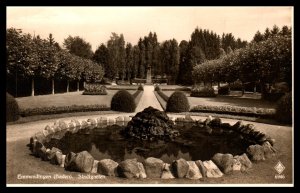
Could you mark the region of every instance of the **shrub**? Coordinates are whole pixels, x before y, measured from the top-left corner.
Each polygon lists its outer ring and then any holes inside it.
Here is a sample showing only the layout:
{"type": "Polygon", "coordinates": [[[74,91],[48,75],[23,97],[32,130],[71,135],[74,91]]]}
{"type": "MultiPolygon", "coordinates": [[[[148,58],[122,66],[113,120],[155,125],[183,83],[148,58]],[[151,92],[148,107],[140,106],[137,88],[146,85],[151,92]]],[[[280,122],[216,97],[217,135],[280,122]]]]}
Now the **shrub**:
{"type": "Polygon", "coordinates": [[[157,91],[161,91],[161,88],[159,86],[155,86],[155,89],[153,90],[157,91]]]}
{"type": "Polygon", "coordinates": [[[227,86],[223,86],[218,89],[218,94],[221,95],[229,95],[230,91],[229,92],[229,87],[227,86]]]}
{"type": "Polygon", "coordinates": [[[96,83],[86,83],[84,90],[83,95],[107,95],[106,86],[96,83]]]}
{"type": "Polygon", "coordinates": [[[139,85],[138,90],[143,91],[144,91],[143,86],[141,85],[139,85]]]}
{"type": "Polygon", "coordinates": [[[289,93],[287,93],[278,101],[276,109],[275,118],[279,121],[283,123],[292,123],[292,95],[290,91],[289,93]]]}
{"type": "Polygon", "coordinates": [[[144,92],[142,90],[138,90],[133,94],[132,95],[134,99],[142,92],[144,92]]]}
{"type": "Polygon", "coordinates": [[[203,87],[196,85],[197,86],[193,86],[193,88],[191,90],[191,95],[189,96],[194,97],[216,97],[216,93],[215,95],[214,90],[213,88],[208,86],[204,87],[203,87]]]}
{"type": "Polygon", "coordinates": [[[107,111],[111,109],[105,105],[72,105],[70,106],[61,106],[57,107],[55,106],[36,108],[31,108],[25,109],[20,111],[20,115],[23,117],[31,116],[36,115],[42,115],[57,114],[66,113],[79,112],[98,111],[107,111]]]}
{"type": "Polygon", "coordinates": [[[119,90],[113,97],[111,103],[111,110],[119,111],[124,112],[134,112],[136,107],[136,105],[134,99],[134,98],[128,91],[124,90],[119,90]]]}
{"type": "Polygon", "coordinates": [[[11,95],[7,93],[6,94],[6,122],[10,122],[15,121],[19,119],[19,107],[17,102],[15,98],[11,95]]]}
{"type": "Polygon", "coordinates": [[[168,96],[164,94],[161,90],[157,91],[156,91],[161,98],[167,102],[169,98],[168,96]]]}
{"type": "Polygon", "coordinates": [[[275,109],[258,108],[254,107],[247,107],[227,106],[214,106],[202,105],[198,105],[196,106],[195,106],[189,111],[194,112],[203,112],[208,113],[227,114],[234,115],[247,116],[265,118],[273,118],[275,113],[275,109]]]}
{"type": "Polygon", "coordinates": [[[179,91],[175,91],[169,98],[167,102],[166,109],[167,112],[185,112],[189,111],[190,106],[188,100],[186,96],[183,92],[179,91]]]}
{"type": "Polygon", "coordinates": [[[230,84],[230,90],[235,91],[242,91],[243,87],[242,83],[240,82],[242,81],[236,81],[230,84]]]}

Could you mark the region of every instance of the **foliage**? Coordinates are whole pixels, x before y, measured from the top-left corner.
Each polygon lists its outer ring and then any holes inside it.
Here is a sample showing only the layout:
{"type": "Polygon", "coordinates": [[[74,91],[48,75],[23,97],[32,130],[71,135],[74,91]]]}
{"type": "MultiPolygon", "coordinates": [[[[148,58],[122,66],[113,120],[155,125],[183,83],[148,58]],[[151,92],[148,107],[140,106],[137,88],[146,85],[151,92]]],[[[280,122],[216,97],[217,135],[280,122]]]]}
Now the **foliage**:
{"type": "Polygon", "coordinates": [[[194,112],[202,112],[211,113],[226,114],[246,116],[251,116],[265,118],[273,118],[275,113],[275,109],[258,108],[254,107],[248,107],[228,106],[214,106],[202,105],[198,105],[196,106],[195,106],[189,111],[194,112]]]}
{"type": "Polygon", "coordinates": [[[188,100],[186,96],[183,92],[179,91],[175,91],[169,98],[167,102],[166,109],[167,112],[188,112],[190,107],[188,100]]]}
{"type": "Polygon", "coordinates": [[[198,85],[194,85],[191,90],[191,92],[190,96],[193,97],[216,97],[216,95],[213,88],[208,86],[202,87],[198,85]]]}
{"type": "Polygon", "coordinates": [[[132,95],[134,99],[142,92],[143,92],[143,90],[139,90],[139,89],[133,94],[132,95]]]}
{"type": "Polygon", "coordinates": [[[92,58],[93,54],[90,43],[87,42],[82,38],[78,36],[73,37],[69,35],[64,41],[64,43],[63,43],[65,47],[70,53],[78,56],[84,58],[88,58],[88,59],[92,58]]]}
{"type": "Polygon", "coordinates": [[[111,109],[105,105],[72,105],[70,106],[53,106],[49,107],[33,108],[23,109],[20,111],[20,115],[23,117],[31,116],[36,115],[40,115],[59,114],[64,113],[79,112],[98,111],[107,111],[111,109]]]}
{"type": "Polygon", "coordinates": [[[161,89],[157,84],[154,89],[154,91],[161,91],[161,89]]]}
{"type": "Polygon", "coordinates": [[[218,89],[218,94],[221,95],[229,95],[230,93],[229,86],[227,85],[225,86],[223,86],[218,89]]]}
{"type": "Polygon", "coordinates": [[[119,90],[113,97],[111,103],[111,110],[125,112],[134,112],[135,108],[136,108],[136,104],[135,103],[134,98],[128,91],[124,90],[119,90]]]}
{"type": "Polygon", "coordinates": [[[13,96],[6,92],[6,122],[10,122],[15,121],[19,119],[19,108],[18,104],[16,100],[13,96]]]}
{"type": "Polygon", "coordinates": [[[278,121],[285,123],[292,123],[292,93],[290,92],[288,93],[287,93],[278,101],[276,109],[276,113],[275,116],[278,121]]]}
{"type": "Polygon", "coordinates": [[[158,87],[159,89],[156,91],[159,96],[165,101],[167,102],[169,99],[169,97],[165,94],[164,94],[162,90],[158,87]]]}
{"type": "Polygon", "coordinates": [[[107,95],[106,87],[105,86],[98,83],[86,83],[84,89],[83,95],[107,95]]]}
{"type": "Polygon", "coordinates": [[[144,89],[142,85],[139,85],[138,90],[144,91],[144,89]]]}

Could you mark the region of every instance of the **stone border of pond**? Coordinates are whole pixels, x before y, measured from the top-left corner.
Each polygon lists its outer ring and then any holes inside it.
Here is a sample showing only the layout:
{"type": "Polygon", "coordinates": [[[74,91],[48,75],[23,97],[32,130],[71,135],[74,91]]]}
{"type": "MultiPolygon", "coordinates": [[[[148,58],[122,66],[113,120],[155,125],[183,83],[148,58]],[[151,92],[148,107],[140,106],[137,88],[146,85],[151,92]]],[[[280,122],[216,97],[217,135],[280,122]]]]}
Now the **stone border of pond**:
{"type": "Polygon", "coordinates": [[[66,171],[73,171],[85,173],[98,174],[104,178],[107,176],[111,176],[127,178],[159,178],[163,179],[184,178],[192,179],[211,178],[218,178],[236,171],[244,172],[253,167],[251,162],[257,162],[269,159],[276,155],[276,151],[273,146],[276,140],[257,130],[253,124],[245,124],[241,121],[237,121],[233,126],[228,123],[222,123],[221,119],[217,117],[216,118],[208,117],[203,121],[199,119],[192,119],[190,115],[186,115],[181,117],[169,117],[175,123],[189,123],[201,124],[212,128],[217,127],[230,132],[238,132],[240,138],[254,145],[250,145],[242,155],[237,155],[217,153],[209,160],[205,160],[187,161],[181,158],[177,160],[173,160],[172,164],[166,163],[157,158],[151,157],[146,158],[143,162],[138,162],[137,159],[127,159],[119,163],[109,159],[95,160],[89,152],[85,151],[77,153],[71,152],[66,155],[63,154],[61,150],[55,147],[48,149],[43,144],[58,132],[68,132],[75,133],[83,129],[89,129],[89,127],[113,125],[114,124],[124,124],[131,120],[131,116],[119,116],[115,118],[107,117],[101,117],[94,119],[90,119],[79,121],[74,119],[67,123],[60,120],[55,121],[53,125],[48,125],[41,131],[36,133],[31,137],[28,146],[34,156],[40,158],[44,161],[48,161],[52,164],[65,168],[66,171]]]}

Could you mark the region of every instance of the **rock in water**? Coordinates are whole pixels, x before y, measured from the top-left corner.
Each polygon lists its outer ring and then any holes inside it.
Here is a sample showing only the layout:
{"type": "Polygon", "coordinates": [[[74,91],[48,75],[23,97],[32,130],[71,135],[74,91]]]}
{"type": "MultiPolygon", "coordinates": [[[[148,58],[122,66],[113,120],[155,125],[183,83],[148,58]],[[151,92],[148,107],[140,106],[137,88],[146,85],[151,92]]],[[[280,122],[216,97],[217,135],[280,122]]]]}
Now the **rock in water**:
{"type": "Polygon", "coordinates": [[[174,129],[174,125],[173,120],[172,122],[164,111],[160,111],[150,106],[150,107],[146,108],[141,112],[137,113],[127,125],[122,132],[125,136],[132,137],[144,140],[165,139],[172,139],[178,136],[179,132],[178,131],[174,129]]]}

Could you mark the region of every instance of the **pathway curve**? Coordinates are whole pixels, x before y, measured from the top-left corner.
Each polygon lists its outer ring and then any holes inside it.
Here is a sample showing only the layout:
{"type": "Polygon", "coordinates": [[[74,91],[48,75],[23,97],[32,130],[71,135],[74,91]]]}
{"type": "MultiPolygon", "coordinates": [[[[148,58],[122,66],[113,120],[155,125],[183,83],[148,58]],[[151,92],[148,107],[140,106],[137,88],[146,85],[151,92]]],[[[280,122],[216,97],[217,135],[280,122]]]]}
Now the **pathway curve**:
{"type": "Polygon", "coordinates": [[[163,110],[154,93],[154,86],[152,85],[144,85],[144,91],[139,103],[135,111],[135,112],[139,112],[150,106],[157,109],[161,111],[163,111],[163,110]]]}

